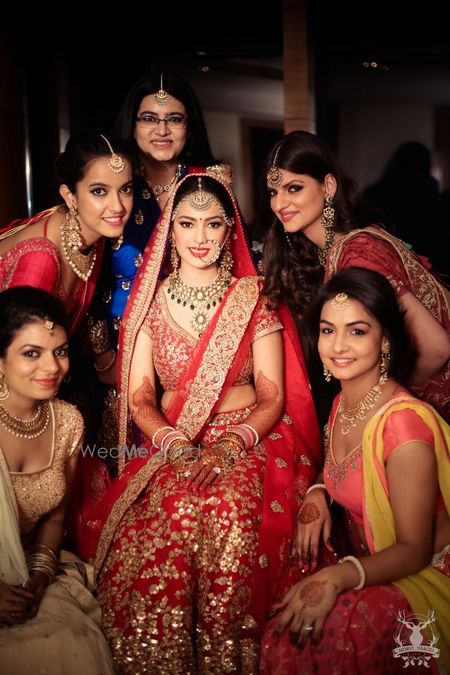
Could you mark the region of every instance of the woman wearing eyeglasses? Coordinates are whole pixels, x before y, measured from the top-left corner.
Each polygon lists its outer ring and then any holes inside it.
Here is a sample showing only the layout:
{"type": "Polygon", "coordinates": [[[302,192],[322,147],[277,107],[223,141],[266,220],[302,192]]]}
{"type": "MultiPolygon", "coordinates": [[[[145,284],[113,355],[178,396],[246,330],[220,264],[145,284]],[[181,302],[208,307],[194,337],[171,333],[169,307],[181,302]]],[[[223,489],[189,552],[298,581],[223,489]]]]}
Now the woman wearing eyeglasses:
{"type": "MultiPolygon", "coordinates": [[[[231,172],[229,167],[215,166],[199,102],[189,84],[174,74],[157,72],[146,76],[137,81],[126,96],[116,123],[116,130],[119,136],[133,144],[137,155],[137,170],[133,179],[134,202],[133,211],[125,227],[123,241],[114,243],[106,252],[103,273],[104,285],[98,293],[92,309],[91,340],[101,381],[112,386],[116,381],[113,350],[117,347],[119,325],[132,284],[151,233],[166,204],[172,189],[181,178],[190,172],[191,167],[211,167],[212,172],[219,171],[231,172]]],[[[108,419],[109,438],[102,436],[102,441],[115,443],[115,436],[108,419]]],[[[114,407],[114,393],[110,388],[107,401],[114,407]]]]}

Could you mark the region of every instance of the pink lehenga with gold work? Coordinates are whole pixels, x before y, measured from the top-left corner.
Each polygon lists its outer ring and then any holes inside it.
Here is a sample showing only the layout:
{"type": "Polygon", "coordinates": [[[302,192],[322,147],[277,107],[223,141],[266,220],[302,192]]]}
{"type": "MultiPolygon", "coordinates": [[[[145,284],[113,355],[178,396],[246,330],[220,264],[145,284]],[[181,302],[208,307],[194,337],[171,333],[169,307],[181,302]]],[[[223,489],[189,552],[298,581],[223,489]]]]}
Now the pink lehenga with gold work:
{"type": "Polygon", "coordinates": [[[285,415],[269,434],[235,465],[233,472],[211,487],[204,497],[187,489],[172,465],[160,456],[129,460],[103,501],[86,517],[87,524],[80,547],[84,555],[94,556],[98,575],[99,598],[104,614],[103,627],[122,673],[255,673],[258,668],[258,634],[289,555],[295,517],[299,501],[313,480],[320,462],[319,434],[300,348],[291,335],[291,318],[282,311],[283,325],[261,295],[261,280],[256,276],[244,237],[239,212],[235,204],[235,234],[231,245],[236,280],[231,284],[211,322],[198,341],[176,324],[169,314],[162,288],[156,282],[165,256],[173,205],[173,195],[154,234],[128,304],[121,342],[121,407],[119,418],[122,445],[130,435],[127,405],[128,374],[137,333],[141,328],[153,337],[155,367],[162,386],[177,391],[165,413],[168,422],[201,447],[213,445],[225,428],[245,420],[253,407],[225,412],[216,412],[225,393],[234,385],[250,382],[252,367],[251,343],[263,335],[284,328],[287,385],[296,391],[295,406],[288,395],[285,415]]]}

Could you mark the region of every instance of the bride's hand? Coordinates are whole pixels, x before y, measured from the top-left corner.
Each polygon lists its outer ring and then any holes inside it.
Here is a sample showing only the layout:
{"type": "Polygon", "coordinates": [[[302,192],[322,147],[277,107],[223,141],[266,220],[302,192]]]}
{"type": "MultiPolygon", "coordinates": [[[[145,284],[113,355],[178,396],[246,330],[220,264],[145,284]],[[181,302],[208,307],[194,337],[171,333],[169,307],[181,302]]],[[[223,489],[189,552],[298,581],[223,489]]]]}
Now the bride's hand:
{"type": "Polygon", "coordinates": [[[332,521],[326,498],[325,491],[321,489],[317,489],[310,492],[305,498],[299,512],[297,519],[297,530],[296,537],[293,549],[299,558],[299,563],[301,563],[305,571],[313,571],[317,566],[318,555],[320,542],[322,537],[326,548],[331,552],[334,552],[334,548],[330,541],[332,521]]]}
{"type": "Polygon", "coordinates": [[[208,487],[219,480],[221,474],[225,467],[224,461],[225,457],[225,453],[219,448],[215,447],[202,449],[200,458],[196,463],[191,463],[185,473],[189,472],[187,479],[187,487],[192,487],[195,492],[199,491],[203,495],[208,487]]]}

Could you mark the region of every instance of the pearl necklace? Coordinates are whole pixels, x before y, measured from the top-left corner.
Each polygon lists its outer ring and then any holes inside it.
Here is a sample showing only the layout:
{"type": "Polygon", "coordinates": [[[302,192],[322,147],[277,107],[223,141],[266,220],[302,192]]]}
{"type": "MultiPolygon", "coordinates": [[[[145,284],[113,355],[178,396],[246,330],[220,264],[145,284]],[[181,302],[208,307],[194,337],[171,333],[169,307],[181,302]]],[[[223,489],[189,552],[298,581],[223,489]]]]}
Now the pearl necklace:
{"type": "Polygon", "coordinates": [[[342,393],[338,409],[338,418],[340,425],[342,434],[347,435],[350,431],[350,429],[355,427],[359,421],[364,420],[369,411],[375,407],[377,401],[382,393],[382,389],[387,380],[387,374],[383,373],[378,381],[368,392],[354,408],[348,406],[344,394],[342,393]]]}
{"type": "Polygon", "coordinates": [[[206,327],[208,320],[208,311],[213,307],[220,303],[232,279],[231,273],[227,270],[219,269],[217,276],[212,283],[206,286],[188,286],[181,278],[177,270],[168,277],[168,287],[167,292],[171,299],[185,307],[188,305],[190,310],[195,312],[191,320],[191,325],[196,332],[200,334],[206,327]]]}
{"type": "Polygon", "coordinates": [[[19,438],[33,439],[38,437],[44,433],[48,426],[50,417],[50,407],[48,401],[40,401],[37,405],[37,412],[30,420],[24,420],[15,416],[4,406],[0,403],[0,424],[11,434],[19,438]]]}
{"type": "Polygon", "coordinates": [[[164,185],[160,184],[152,184],[150,180],[147,179],[147,182],[155,197],[158,202],[160,197],[163,192],[170,192],[173,186],[177,181],[181,173],[182,165],[178,163],[176,171],[170,182],[164,185]]]}

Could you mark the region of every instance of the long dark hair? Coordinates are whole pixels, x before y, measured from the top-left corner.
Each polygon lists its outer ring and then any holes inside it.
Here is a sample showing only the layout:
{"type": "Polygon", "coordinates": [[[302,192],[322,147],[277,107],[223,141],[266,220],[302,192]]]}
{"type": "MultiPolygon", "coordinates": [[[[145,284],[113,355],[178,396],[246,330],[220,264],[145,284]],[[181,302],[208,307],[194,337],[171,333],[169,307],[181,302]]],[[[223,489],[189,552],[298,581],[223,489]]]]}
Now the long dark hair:
{"type": "Polygon", "coordinates": [[[106,138],[115,153],[132,162],[132,151],[129,144],[109,131],[98,128],[86,129],[75,135],[71,136],[67,143],[64,151],[59,156],[56,163],[56,170],[58,183],[67,185],[70,191],[74,193],[78,182],[82,180],[91,162],[100,157],[111,157],[111,150],[105,139],[106,138]]]}
{"type": "Polygon", "coordinates": [[[323,279],[323,269],[319,263],[316,246],[301,232],[289,234],[290,245],[287,240],[282,225],[271,211],[269,203],[270,196],[267,190],[266,175],[275,162],[277,167],[294,173],[307,175],[318,181],[323,182],[328,174],[333,174],[338,187],[332,201],[335,212],[334,228],[336,232],[346,233],[358,226],[364,226],[358,219],[354,204],[356,185],[342,170],[336,157],[327,144],[314,134],[304,131],[293,131],[285,136],[272,147],[264,166],[262,191],[265,196],[263,200],[261,218],[266,220],[267,234],[265,238],[263,256],[263,265],[265,276],[264,293],[268,296],[275,307],[281,302],[286,302],[296,316],[301,316],[312,299],[323,279]]]}
{"type": "Polygon", "coordinates": [[[199,102],[193,90],[185,80],[175,74],[163,71],[158,71],[144,76],[135,83],[126,96],[115,123],[115,131],[119,136],[133,145],[136,155],[138,151],[134,135],[137,114],[142,100],[147,95],[156,93],[160,89],[162,73],[163,88],[166,92],[181,102],[186,110],[187,120],[187,136],[185,145],[178,159],[182,163],[193,166],[209,166],[216,163],[211,151],[203,116],[199,102]]]}
{"type": "Polygon", "coordinates": [[[34,323],[39,320],[44,321],[48,320],[61,327],[68,333],[67,320],[63,305],[59,300],[44,290],[28,286],[18,286],[0,292],[0,315],[2,319],[0,323],[0,358],[4,358],[7,350],[18,332],[27,325],[34,323]]]}
{"type": "Polygon", "coordinates": [[[359,267],[351,267],[340,271],[321,288],[310,306],[303,322],[304,332],[315,358],[319,358],[317,348],[319,334],[321,313],[324,304],[339,293],[344,293],[361,303],[369,314],[375,318],[382,327],[383,335],[389,340],[391,357],[388,374],[402,382],[406,379],[414,364],[415,353],[405,326],[404,315],[398,304],[394,289],[384,276],[372,270],[359,267]]]}

